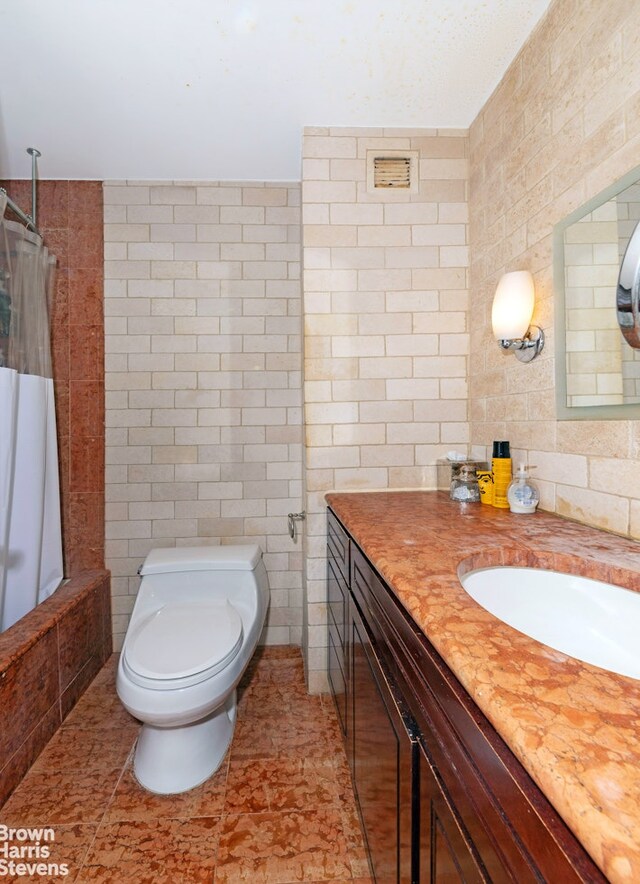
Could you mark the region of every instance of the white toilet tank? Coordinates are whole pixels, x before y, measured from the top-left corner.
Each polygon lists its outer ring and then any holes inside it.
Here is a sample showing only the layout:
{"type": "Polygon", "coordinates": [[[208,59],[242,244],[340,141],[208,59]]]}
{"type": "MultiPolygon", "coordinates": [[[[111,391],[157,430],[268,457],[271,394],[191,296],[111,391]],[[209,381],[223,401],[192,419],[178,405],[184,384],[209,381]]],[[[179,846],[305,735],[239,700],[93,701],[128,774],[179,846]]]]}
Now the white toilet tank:
{"type": "Polygon", "coordinates": [[[137,599],[145,607],[156,607],[160,604],[208,602],[227,599],[233,604],[254,602],[259,606],[262,599],[266,606],[268,590],[268,581],[260,547],[256,545],[236,545],[232,546],[156,549],[150,552],[139,571],[142,580],[137,599]]]}
{"type": "Polygon", "coordinates": [[[186,571],[216,570],[253,570],[262,559],[262,551],[258,545],[224,545],[218,546],[167,548],[152,549],[138,572],[142,575],[186,571]]]}

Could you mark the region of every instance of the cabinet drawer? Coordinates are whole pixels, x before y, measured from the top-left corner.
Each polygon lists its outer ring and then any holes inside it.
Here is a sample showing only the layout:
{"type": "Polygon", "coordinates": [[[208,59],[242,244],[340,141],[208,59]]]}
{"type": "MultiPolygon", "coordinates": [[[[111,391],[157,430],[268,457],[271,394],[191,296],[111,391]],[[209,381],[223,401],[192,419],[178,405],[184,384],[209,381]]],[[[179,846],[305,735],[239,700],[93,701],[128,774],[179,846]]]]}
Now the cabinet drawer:
{"type": "Polygon", "coordinates": [[[336,567],[344,582],[346,588],[349,584],[350,562],[350,541],[348,536],[334,514],[329,509],[327,523],[327,535],[328,553],[329,557],[335,563],[336,567]]]}
{"type": "Polygon", "coordinates": [[[330,616],[330,625],[333,624],[339,639],[340,644],[344,650],[345,642],[345,628],[347,607],[348,591],[333,560],[330,556],[328,559],[327,574],[328,586],[327,590],[328,594],[328,605],[330,616]]]}

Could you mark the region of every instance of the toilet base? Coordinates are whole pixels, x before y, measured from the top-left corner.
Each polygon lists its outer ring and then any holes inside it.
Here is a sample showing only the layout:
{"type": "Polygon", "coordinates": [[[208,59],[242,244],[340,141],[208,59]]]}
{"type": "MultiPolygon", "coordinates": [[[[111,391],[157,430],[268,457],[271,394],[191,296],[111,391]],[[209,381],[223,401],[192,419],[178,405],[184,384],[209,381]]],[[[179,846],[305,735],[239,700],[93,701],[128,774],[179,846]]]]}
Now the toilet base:
{"type": "Polygon", "coordinates": [[[134,760],[134,774],[139,783],[147,790],[159,794],[175,794],[187,791],[206,781],[221,765],[233,735],[236,716],[236,694],[235,689],[225,703],[205,718],[190,724],[173,728],[162,728],[144,723],[137,742],[134,760]]]}

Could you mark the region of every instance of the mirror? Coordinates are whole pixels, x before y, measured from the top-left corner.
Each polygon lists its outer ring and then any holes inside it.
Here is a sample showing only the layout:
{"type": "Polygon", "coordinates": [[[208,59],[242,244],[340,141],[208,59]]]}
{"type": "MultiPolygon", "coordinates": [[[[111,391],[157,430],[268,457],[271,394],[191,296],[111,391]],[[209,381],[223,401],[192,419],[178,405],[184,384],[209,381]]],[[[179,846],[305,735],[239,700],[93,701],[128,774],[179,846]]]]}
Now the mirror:
{"type": "Polygon", "coordinates": [[[554,229],[554,263],[557,419],[640,419],[640,348],[640,332],[638,311],[640,251],[640,168],[639,166],[556,225],[554,229]]]}

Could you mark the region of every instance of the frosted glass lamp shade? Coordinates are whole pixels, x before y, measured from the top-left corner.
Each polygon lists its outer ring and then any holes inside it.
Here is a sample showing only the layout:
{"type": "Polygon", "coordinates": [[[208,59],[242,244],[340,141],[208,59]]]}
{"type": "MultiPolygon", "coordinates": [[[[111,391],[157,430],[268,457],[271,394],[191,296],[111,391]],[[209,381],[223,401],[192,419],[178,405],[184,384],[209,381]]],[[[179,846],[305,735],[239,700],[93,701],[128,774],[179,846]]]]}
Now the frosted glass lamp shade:
{"type": "Polygon", "coordinates": [[[493,333],[496,340],[512,340],[524,338],[529,327],[534,308],[534,285],[532,276],[529,271],[513,271],[503,275],[498,284],[494,297],[492,309],[492,323],[493,333]]]}

